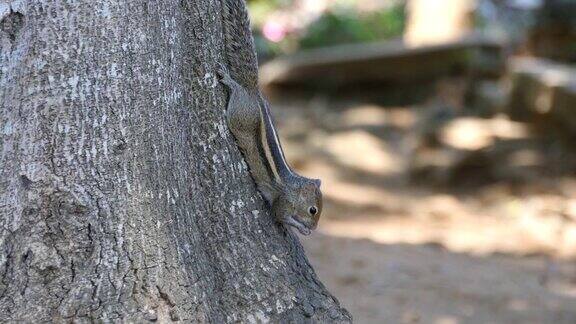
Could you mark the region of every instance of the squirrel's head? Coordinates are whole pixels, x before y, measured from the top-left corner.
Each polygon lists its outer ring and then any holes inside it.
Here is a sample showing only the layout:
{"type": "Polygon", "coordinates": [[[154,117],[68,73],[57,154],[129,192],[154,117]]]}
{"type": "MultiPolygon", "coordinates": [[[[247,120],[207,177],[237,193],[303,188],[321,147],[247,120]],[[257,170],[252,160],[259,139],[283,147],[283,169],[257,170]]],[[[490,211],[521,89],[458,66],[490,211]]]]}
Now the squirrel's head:
{"type": "Polygon", "coordinates": [[[280,222],[297,228],[301,234],[308,235],[317,227],[318,221],[322,211],[322,195],[320,190],[321,180],[302,178],[292,182],[290,188],[286,188],[284,194],[280,195],[274,203],[273,210],[275,215],[280,222]]]}

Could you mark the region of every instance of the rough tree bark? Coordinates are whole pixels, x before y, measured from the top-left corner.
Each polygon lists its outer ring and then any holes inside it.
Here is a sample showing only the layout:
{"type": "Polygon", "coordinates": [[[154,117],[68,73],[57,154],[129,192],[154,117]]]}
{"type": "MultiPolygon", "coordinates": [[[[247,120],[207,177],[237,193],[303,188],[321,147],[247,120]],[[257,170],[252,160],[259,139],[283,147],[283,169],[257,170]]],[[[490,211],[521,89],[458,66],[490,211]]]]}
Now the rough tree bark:
{"type": "Polygon", "coordinates": [[[226,94],[215,78],[216,62],[224,62],[221,3],[214,0],[113,1],[0,0],[0,313],[3,321],[142,321],[146,320],[198,322],[327,322],[350,321],[350,316],[319,282],[296,237],[272,220],[256,190],[224,119],[226,94]]]}

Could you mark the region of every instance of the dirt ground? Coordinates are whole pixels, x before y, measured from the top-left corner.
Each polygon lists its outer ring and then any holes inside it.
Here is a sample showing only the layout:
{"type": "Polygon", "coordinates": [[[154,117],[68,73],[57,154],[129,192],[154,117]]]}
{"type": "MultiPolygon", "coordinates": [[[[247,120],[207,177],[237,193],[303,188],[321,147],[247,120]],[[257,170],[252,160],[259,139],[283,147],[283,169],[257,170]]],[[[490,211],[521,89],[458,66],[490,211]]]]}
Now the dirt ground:
{"type": "Polygon", "coordinates": [[[544,286],[539,283],[546,260],[540,257],[487,256],[481,257],[463,253],[455,253],[442,248],[426,245],[390,244],[378,244],[371,240],[343,238],[320,233],[303,239],[308,256],[320,277],[329,289],[352,314],[356,323],[424,323],[437,324],[482,323],[514,324],[519,323],[576,323],[576,289],[566,282],[571,270],[567,264],[558,264],[553,280],[544,286]]]}
{"type": "Polygon", "coordinates": [[[572,168],[573,155],[549,137],[534,134],[528,126],[496,116],[489,119],[453,118],[430,131],[430,109],[419,107],[388,107],[349,101],[338,101],[318,96],[306,101],[275,102],[273,109],[288,158],[293,166],[304,175],[321,178],[325,204],[318,232],[301,239],[309,257],[322,280],[352,314],[356,323],[419,323],[442,324],[480,323],[576,323],[576,178],[572,168]]]}

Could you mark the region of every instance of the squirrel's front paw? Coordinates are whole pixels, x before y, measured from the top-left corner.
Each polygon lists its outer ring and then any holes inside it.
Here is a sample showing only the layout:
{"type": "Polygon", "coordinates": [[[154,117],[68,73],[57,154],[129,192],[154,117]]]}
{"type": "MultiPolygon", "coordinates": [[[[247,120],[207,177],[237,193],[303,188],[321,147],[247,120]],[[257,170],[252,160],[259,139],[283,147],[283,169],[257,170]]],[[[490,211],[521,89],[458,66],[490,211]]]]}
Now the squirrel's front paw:
{"type": "Polygon", "coordinates": [[[317,224],[312,221],[308,221],[302,220],[296,216],[290,216],[283,219],[282,222],[287,225],[291,226],[297,229],[301,234],[306,235],[306,236],[311,234],[312,230],[316,229],[317,225],[317,224]]]}

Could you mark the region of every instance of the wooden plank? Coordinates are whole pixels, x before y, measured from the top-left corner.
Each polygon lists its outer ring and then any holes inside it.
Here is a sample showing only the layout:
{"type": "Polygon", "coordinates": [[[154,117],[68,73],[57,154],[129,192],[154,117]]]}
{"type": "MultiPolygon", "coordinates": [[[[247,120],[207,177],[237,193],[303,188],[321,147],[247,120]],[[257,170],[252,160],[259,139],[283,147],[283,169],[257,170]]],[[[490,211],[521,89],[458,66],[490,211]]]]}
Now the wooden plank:
{"type": "Polygon", "coordinates": [[[315,88],[320,87],[334,87],[365,82],[411,83],[432,80],[447,75],[472,71],[477,74],[498,75],[503,71],[502,43],[494,40],[475,36],[444,44],[413,47],[409,47],[400,41],[366,44],[345,45],[300,52],[296,54],[276,59],[262,66],[260,72],[261,84],[265,87],[290,86],[297,85],[315,88]]]}

